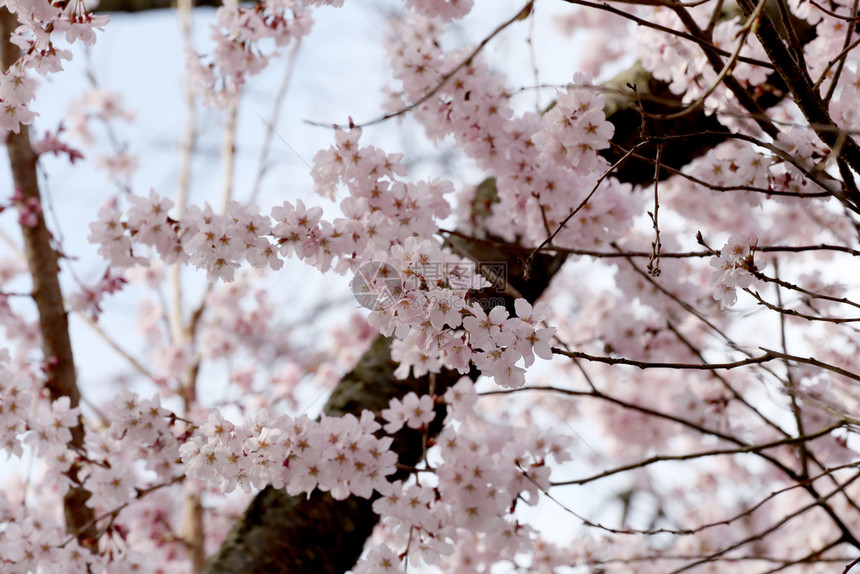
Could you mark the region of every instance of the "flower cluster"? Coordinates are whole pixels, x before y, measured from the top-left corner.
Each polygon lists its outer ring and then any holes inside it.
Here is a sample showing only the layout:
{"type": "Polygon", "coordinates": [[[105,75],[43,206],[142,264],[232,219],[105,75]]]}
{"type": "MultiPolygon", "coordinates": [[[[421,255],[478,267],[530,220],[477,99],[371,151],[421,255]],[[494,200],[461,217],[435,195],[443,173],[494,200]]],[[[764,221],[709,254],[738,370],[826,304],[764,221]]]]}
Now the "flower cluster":
{"type": "Polygon", "coordinates": [[[73,100],[69,105],[67,115],[69,119],[71,136],[87,145],[92,145],[96,139],[90,130],[91,121],[107,123],[118,120],[126,122],[132,122],[136,116],[134,111],[126,107],[122,93],[115,91],[93,87],[85,92],[82,96],[73,100]]]}
{"type": "Polygon", "coordinates": [[[395,471],[396,455],[389,450],[392,441],[390,437],[377,438],[374,433],[381,428],[370,411],[364,411],[359,419],[350,414],[340,417],[323,417],[315,422],[304,416],[295,419],[285,415],[273,418],[263,409],[253,419],[237,426],[224,419],[217,411],[212,411],[207,420],[180,449],[180,454],[190,476],[219,484],[228,493],[238,486],[246,492],[271,484],[276,488],[286,488],[290,494],[311,493],[315,488],[329,493],[338,500],[351,495],[369,498],[374,490],[384,489],[385,477],[395,471]]]}
{"type": "MultiPolygon", "coordinates": [[[[41,478],[44,484],[50,485],[52,494],[62,497],[70,485],[70,479],[64,474],[80,454],[70,450],[66,444],[71,438],[71,429],[78,424],[79,408],[72,408],[69,397],[63,397],[51,402],[37,391],[38,383],[24,372],[16,370],[7,351],[0,352],[0,448],[0,457],[22,457],[27,449],[39,459],[47,463],[41,478]]],[[[61,517],[47,510],[56,508],[56,499],[41,507],[37,503],[33,509],[17,503],[16,487],[9,481],[0,493],[0,528],[3,532],[0,542],[2,569],[9,572],[48,571],[87,572],[87,567],[99,563],[100,559],[79,546],[76,540],[68,540],[61,517]]]]}
{"type": "MultiPolygon", "coordinates": [[[[679,36],[652,29],[640,31],[638,53],[644,67],[656,78],[668,82],[673,93],[682,94],[684,103],[691,103],[713,89],[705,100],[707,113],[715,111],[731,112],[736,102],[729,89],[722,85],[717,85],[717,76],[704,51],[679,36]]],[[[745,42],[738,53],[745,58],[766,59],[766,54],[754,34],[746,34],[742,32],[743,23],[737,18],[721,20],[715,24],[712,35],[714,45],[731,54],[738,48],[739,42],[745,42]]],[[[744,85],[753,87],[765,83],[768,69],[742,61],[735,61],[731,75],[744,85]]],[[[648,10],[648,18],[657,25],[670,29],[681,30],[685,28],[677,14],[669,9],[648,10]]],[[[706,26],[711,15],[709,6],[698,6],[690,9],[689,13],[701,27],[706,26]]]]}
{"type": "MultiPolygon", "coordinates": [[[[322,219],[321,208],[308,208],[299,200],[294,207],[289,201],[273,209],[270,218],[233,201],[225,214],[216,214],[208,207],[191,207],[179,222],[168,215],[173,203],[152,191],[148,198],[130,195],[131,206],[124,218],[118,208],[102,207],[98,222],[91,224],[90,240],[100,244],[99,251],[118,268],[146,261],[133,252],[134,244],[152,247],[165,262],[187,262],[207,271],[209,279],[231,280],[243,260],[256,267],[281,268],[281,257],[295,254],[324,272],[333,265],[339,272],[379,254],[405,280],[401,297],[386,306],[377,306],[369,322],[387,336],[395,332],[402,341],[394,347],[394,358],[402,362],[397,374],[405,377],[413,367],[416,376],[445,366],[467,372],[470,360],[505,387],[524,385],[524,369],[516,364],[522,359],[526,367],[532,364],[535,352],[544,359],[551,358],[548,342],[554,331],[538,328],[536,322],[508,317],[508,312],[494,300],[489,310],[467,300],[471,291],[490,286],[474,266],[443,250],[435,240],[417,240],[436,231],[434,221],[449,214],[450,208],[444,197],[451,187],[440,181],[413,184],[396,181],[396,176],[405,173],[399,159],[371,146],[359,147],[360,130],[336,131],[336,146],[317,154],[315,172],[318,192],[330,195],[334,185],[344,183],[351,193],[341,204],[348,217],[329,222],[322,219]]],[[[519,301],[516,311],[532,313],[525,301],[519,301]]]]}
{"type": "Polygon", "coordinates": [[[5,7],[17,17],[19,25],[9,40],[23,51],[21,56],[0,78],[0,102],[3,112],[0,116],[0,129],[17,133],[20,125],[32,123],[35,115],[28,107],[35,94],[36,81],[26,75],[29,69],[43,75],[62,71],[62,61],[72,59],[72,51],[57,48],[54,43],[57,35],[63,34],[68,43],[79,41],[86,45],[93,45],[96,40],[95,30],[100,29],[108,22],[108,16],[91,14],[82,3],[73,3],[66,10],[67,3],[52,3],[47,0],[12,0],[5,3],[5,7]]]}
{"type": "Polygon", "coordinates": [[[316,193],[329,199],[338,197],[339,184],[346,186],[349,195],[341,200],[341,209],[346,218],[333,221],[331,232],[344,254],[358,263],[370,260],[380,251],[387,251],[394,245],[402,244],[409,237],[427,238],[436,232],[438,220],[449,216],[452,210],[447,197],[454,189],[450,182],[439,179],[414,183],[401,180],[407,173],[400,154],[390,154],[374,146],[358,145],[363,131],[359,129],[344,130],[335,128],[335,145],[315,154],[313,173],[316,193]]]}
{"type": "Polygon", "coordinates": [[[26,431],[28,426],[27,421],[33,397],[24,381],[15,378],[11,372],[3,366],[0,370],[0,448],[11,455],[20,456],[23,451],[20,436],[26,431]]]}
{"type": "MultiPolygon", "coordinates": [[[[534,354],[548,360],[552,356],[548,343],[555,331],[551,328],[542,328],[538,325],[546,316],[546,309],[542,306],[535,312],[527,301],[518,298],[515,303],[516,317],[510,317],[501,296],[478,301],[469,301],[470,293],[493,285],[477,272],[476,266],[457,260],[429,240],[419,242],[410,237],[403,245],[393,248],[386,262],[403,278],[402,288],[393,299],[389,290],[377,294],[377,303],[369,318],[369,323],[386,335],[396,334],[397,338],[392,345],[392,358],[401,364],[394,374],[404,379],[411,371],[417,376],[440,371],[443,366],[466,374],[473,361],[483,373],[505,387],[523,386],[525,369],[517,365],[522,360],[526,368],[534,362],[534,354]]],[[[496,288],[503,292],[505,287],[500,283],[496,288]]]]}
{"type": "MultiPolygon", "coordinates": [[[[849,30],[846,23],[852,18],[853,9],[850,3],[839,0],[834,3],[832,11],[802,2],[792,6],[792,10],[801,17],[816,25],[816,37],[804,45],[804,53],[811,78],[823,75],[822,88],[829,89],[833,77],[839,77],[839,83],[843,85],[850,85],[850,76],[846,78],[845,74],[840,75],[834,71],[830,63],[833,59],[838,58],[845,48],[843,41],[849,30]]],[[[848,62],[857,62],[857,52],[852,50],[848,55],[848,62]]]]}
{"type": "Polygon", "coordinates": [[[601,167],[597,151],[607,148],[614,131],[613,125],[607,121],[603,111],[605,98],[580,74],[566,91],[558,93],[556,104],[543,117],[545,129],[534,136],[533,141],[558,165],[567,165],[587,173],[601,167]]]}
{"type": "Polygon", "coordinates": [[[147,198],[129,194],[130,209],[124,214],[116,204],[100,208],[97,222],[90,224],[90,241],[99,245],[99,251],[114,267],[123,268],[147,262],[134,248],[135,244],[152,247],[165,262],[189,263],[206,271],[209,279],[232,280],[241,263],[245,262],[254,267],[278,269],[283,265],[282,257],[295,255],[322,271],[332,268],[342,273],[413,236],[426,237],[437,231],[435,221],[450,215],[450,206],[444,196],[452,191],[451,184],[440,180],[415,183],[400,182],[396,176],[406,174],[398,155],[390,155],[373,146],[359,147],[360,130],[336,130],[336,146],[316,154],[314,171],[318,192],[333,199],[336,194],[335,186],[344,181],[350,193],[340,204],[345,216],[329,221],[322,219],[322,208],[309,208],[300,200],[275,206],[269,215],[261,214],[258,209],[231,202],[225,214],[216,213],[207,205],[202,208],[193,205],[179,221],[168,216],[173,203],[152,190],[147,198]]]}
{"type": "Polygon", "coordinates": [[[482,545],[486,564],[510,557],[535,543],[533,530],[510,519],[510,511],[520,499],[534,505],[541,490],[549,488],[550,458],[559,463],[571,459],[568,450],[572,440],[564,435],[509,429],[502,431],[486,423],[473,410],[478,397],[471,380],[465,376],[441,397],[409,393],[401,399],[393,399],[380,415],[389,422],[384,429],[388,433],[398,432],[404,425],[423,433],[426,425],[434,416],[433,406],[440,401],[448,407],[448,423],[465,426],[445,430],[428,453],[437,463],[426,469],[434,478],[429,482],[410,479],[391,483],[384,478],[394,473],[397,456],[391,451],[392,437],[378,437],[380,425],[369,410],[359,416],[325,417],[313,422],[307,417],[269,416],[265,410],[241,425],[233,425],[214,409],[179,450],[189,476],[220,484],[224,490],[261,488],[269,484],[293,494],[310,494],[317,489],[328,492],[338,500],[351,495],[367,498],[378,492],[374,508],[395,538],[410,541],[408,551],[398,557],[385,545],[370,548],[354,572],[384,572],[387,562],[394,572],[403,559],[435,564],[444,558],[449,565],[465,559],[453,550],[468,539],[482,545]],[[505,545],[491,544],[496,535],[509,542],[505,545]]]}
{"type": "Polygon", "coordinates": [[[404,425],[413,429],[420,429],[435,418],[433,398],[428,395],[424,395],[419,398],[415,392],[409,392],[402,399],[394,398],[390,401],[388,408],[381,411],[382,418],[389,422],[383,427],[386,433],[392,434],[401,429],[404,425]]]}
{"type": "Polygon", "coordinates": [[[282,48],[305,36],[311,31],[312,21],[306,5],[320,4],[341,5],[343,0],[269,0],[250,6],[234,2],[226,2],[216,10],[216,22],[211,25],[211,37],[215,44],[211,62],[206,63],[198,54],[188,54],[189,71],[196,89],[210,105],[223,107],[236,98],[247,77],[260,73],[267,65],[276,52],[267,50],[267,44],[273,44],[277,48],[282,48]]]}
{"type": "Polygon", "coordinates": [[[798,194],[810,191],[814,185],[805,175],[815,170],[819,163],[827,158],[829,151],[825,147],[812,129],[793,127],[788,130],[777,134],[776,145],[782,150],[786,157],[792,158],[794,162],[775,160],[780,162],[780,168],[777,172],[775,178],[777,187],[798,194]]]}
{"type": "MultiPolygon", "coordinates": [[[[106,571],[108,561],[80,546],[76,539],[69,540],[63,524],[46,516],[23,516],[17,512],[13,513],[0,506],[0,518],[4,523],[3,537],[0,541],[0,551],[2,551],[4,572],[21,573],[44,571],[65,572],[71,574],[106,571]]],[[[5,506],[5,499],[0,496],[0,505],[5,506]]]]}
{"type": "MultiPolygon", "coordinates": [[[[91,148],[99,141],[93,128],[94,124],[100,124],[104,130],[110,149],[109,153],[98,153],[95,157],[94,166],[104,170],[111,181],[121,183],[128,182],[138,167],[138,156],[117,139],[117,127],[120,122],[131,123],[135,117],[135,112],[125,106],[122,94],[111,90],[93,87],[69,104],[67,115],[70,137],[91,148]]],[[[70,160],[74,163],[76,150],[70,150],[59,148],[69,154],[70,160]]],[[[58,133],[63,131],[64,127],[61,123],[58,133]]]]}
{"type": "MultiPolygon", "coordinates": [[[[413,111],[430,138],[440,139],[450,134],[464,151],[483,169],[494,174],[498,200],[485,207],[489,214],[471,232],[482,235],[492,228],[493,234],[507,240],[538,244],[554,231],[589,194],[609,165],[597,152],[607,146],[613,128],[604,115],[604,97],[584,75],[578,75],[558,96],[557,110],[543,115],[533,112],[515,116],[504,77],[477,57],[471,58],[465,50],[444,51],[437,40],[440,22],[409,13],[404,24],[410,33],[398,33],[389,51],[394,77],[402,83],[403,91],[391,104],[399,108],[424,98],[431,90],[435,95],[413,111]],[[446,81],[441,81],[468,57],[468,64],[446,81]],[[510,213],[519,213],[520,217],[510,217],[510,213]]],[[[553,241],[560,246],[594,245],[618,239],[628,230],[642,200],[631,192],[631,188],[610,177],[599,185],[599,198],[586,202],[576,219],[568,222],[553,241]]],[[[473,221],[473,213],[464,213],[466,221],[473,221]]],[[[467,198],[462,204],[469,210],[471,201],[467,198]]]]}
{"type": "Polygon", "coordinates": [[[112,418],[105,441],[123,441],[127,439],[130,443],[136,445],[137,453],[124,452],[124,456],[137,460],[145,460],[145,469],[153,472],[161,481],[172,478],[178,457],[179,439],[177,435],[176,419],[172,413],[161,405],[158,395],[146,400],[126,390],[115,397],[108,408],[112,418]]]}
{"type": "Polygon", "coordinates": [[[70,398],[65,396],[49,402],[46,397],[35,392],[34,385],[35,381],[5,364],[9,357],[5,352],[0,360],[4,363],[0,368],[0,448],[6,456],[22,457],[26,448],[48,462],[44,479],[63,495],[71,484],[65,473],[77,457],[77,453],[69,449],[68,444],[72,437],[72,428],[78,424],[79,408],[72,408],[70,398]]]}
{"type": "MultiPolygon", "coordinates": [[[[124,547],[115,555],[83,549],[75,537],[69,535],[60,515],[55,512],[71,485],[82,486],[90,494],[84,503],[99,515],[111,513],[112,519],[104,534],[119,537],[111,543],[128,541],[128,531],[123,524],[129,517],[125,514],[115,523],[122,510],[135,501],[153,484],[171,484],[182,469],[177,465],[179,440],[175,432],[175,417],[161,406],[157,396],[147,401],[126,390],[116,397],[104,412],[110,416],[110,427],[99,430],[87,427],[85,448],[69,448],[73,430],[79,423],[80,408],[72,408],[68,396],[49,402],[41,394],[31,393],[26,378],[4,366],[0,370],[0,448],[8,454],[21,457],[25,447],[41,463],[36,478],[38,487],[30,486],[26,495],[32,509],[16,500],[24,492],[17,492],[14,480],[9,478],[0,497],[0,552],[4,572],[59,571],[77,573],[115,571],[109,563],[118,562],[130,568],[140,560],[136,553],[124,547]]],[[[144,501],[137,509],[147,507],[144,501]]],[[[169,537],[161,539],[162,546],[169,537]]],[[[144,536],[154,546],[158,545],[144,536]]]]}
{"type": "Polygon", "coordinates": [[[724,306],[733,306],[737,300],[736,288],[746,288],[750,286],[755,278],[752,272],[757,270],[754,260],[755,248],[758,242],[757,235],[750,233],[741,236],[732,235],[718,254],[709,261],[712,269],[710,282],[714,289],[712,297],[724,306]]]}
{"type": "Polygon", "coordinates": [[[69,296],[68,306],[70,311],[78,312],[83,314],[95,321],[97,321],[102,311],[101,304],[105,296],[120,291],[127,281],[122,277],[111,275],[109,269],[94,287],[81,286],[81,290],[69,296]]]}
{"type": "Polygon", "coordinates": [[[739,203],[754,207],[760,205],[764,194],[773,187],[772,176],[769,169],[772,165],[772,159],[765,156],[748,145],[739,145],[731,140],[711,150],[696,162],[691,170],[691,175],[711,186],[739,190],[731,196],[739,203]]]}
{"type": "MultiPolygon", "coordinates": [[[[446,392],[444,400],[449,406],[449,424],[456,420],[460,427],[448,426],[436,440],[437,446],[428,453],[434,464],[429,477],[422,472],[421,480],[399,481],[386,485],[373,506],[389,536],[386,543],[370,546],[353,571],[357,574],[400,571],[404,560],[412,566],[427,564],[443,567],[448,571],[481,571],[482,566],[513,558],[517,553],[532,550],[539,544],[530,528],[512,519],[511,512],[519,500],[534,505],[541,491],[549,488],[550,458],[560,463],[570,459],[568,448],[572,441],[569,437],[509,428],[502,429],[483,423],[470,407],[477,398],[472,382],[465,377],[446,392]],[[394,552],[392,545],[405,545],[403,552],[394,552]]],[[[430,397],[412,398],[419,403],[430,397]]]]}
{"type": "Polygon", "coordinates": [[[461,18],[468,14],[472,9],[474,5],[474,0],[406,0],[407,7],[420,13],[425,16],[443,21],[448,21],[461,18]]]}
{"type": "Polygon", "coordinates": [[[394,348],[394,358],[401,361],[400,376],[406,376],[413,367],[416,374],[439,370],[443,364],[466,373],[471,359],[504,386],[522,386],[524,369],[516,364],[522,359],[527,368],[533,361],[534,348],[541,358],[551,358],[547,343],[553,332],[521,319],[509,318],[504,306],[486,310],[467,299],[471,291],[490,286],[473,265],[443,250],[435,240],[416,240],[435,232],[435,219],[445,217],[451,210],[444,196],[451,187],[442,181],[415,184],[396,181],[396,176],[405,173],[398,156],[391,156],[374,147],[359,147],[360,130],[336,131],[336,146],[316,155],[317,188],[328,195],[336,184],[344,183],[351,193],[341,204],[348,217],[329,222],[322,219],[321,208],[306,208],[302,201],[276,206],[269,217],[233,201],[225,214],[216,214],[208,207],[191,207],[180,221],[168,216],[173,202],[151,191],[148,198],[129,195],[130,208],[124,216],[116,207],[103,207],[91,229],[90,240],[99,244],[99,251],[117,268],[145,262],[134,250],[134,245],[150,246],[166,262],[188,262],[206,271],[209,279],[231,280],[243,260],[255,267],[281,268],[281,257],[294,254],[323,271],[333,266],[341,272],[377,254],[385,258],[404,280],[403,296],[388,306],[374,309],[369,322],[388,336],[394,332],[404,341],[394,348]]]}

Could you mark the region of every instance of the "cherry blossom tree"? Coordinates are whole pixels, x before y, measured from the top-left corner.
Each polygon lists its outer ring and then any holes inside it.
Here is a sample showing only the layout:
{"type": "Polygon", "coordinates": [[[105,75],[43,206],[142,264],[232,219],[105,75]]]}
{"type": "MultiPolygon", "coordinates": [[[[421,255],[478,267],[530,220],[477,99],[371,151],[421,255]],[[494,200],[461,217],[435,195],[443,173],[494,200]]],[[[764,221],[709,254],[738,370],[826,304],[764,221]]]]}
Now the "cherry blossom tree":
{"type": "Polygon", "coordinates": [[[752,572],[849,572],[860,565],[858,441],[858,284],[853,258],[860,256],[859,146],[860,62],[857,0],[637,1],[529,0],[471,34],[474,0],[391,1],[383,41],[391,76],[378,116],[321,124],[330,144],[306,151],[308,200],[288,194],[268,204],[234,179],[237,116],[242,96],[269,66],[293,63],[303,38],[344,0],[288,0],[218,5],[211,22],[211,49],[198,50],[192,39],[192,0],[181,0],[176,10],[185,41],[186,123],[178,135],[181,168],[171,189],[136,189],[132,175],[144,166],[117,136],[116,126],[134,120],[119,94],[98,86],[74,98],[62,125],[42,126],[34,111],[39,79],[62,73],[77,45],[95,46],[111,24],[108,12],[157,8],[158,2],[6,0],[2,9],[1,121],[14,187],[4,205],[19,229],[1,263],[0,443],[7,459],[27,461],[23,474],[9,471],[0,496],[0,569],[4,572],[752,572]],[[104,172],[103,199],[85,221],[90,249],[72,253],[52,222],[45,160],[50,155],[104,172]],[[294,263],[331,278],[338,295],[353,298],[334,328],[302,331],[330,302],[295,320],[279,309],[279,283],[294,263]],[[193,201],[190,193],[203,109],[215,109],[223,121],[223,197],[193,201]],[[70,317],[108,345],[125,369],[107,393],[93,389],[73,355],[70,317]],[[564,84],[541,84],[539,72],[558,64],[558,55],[535,51],[533,26],[547,10],[561,35],[575,35],[583,53],[564,84]],[[409,152],[372,139],[376,130],[409,132],[414,127],[435,148],[453,150],[470,168],[456,171],[437,163],[418,171],[409,152]],[[523,29],[530,70],[508,69],[486,52],[523,29]],[[105,324],[114,300],[137,302],[121,330],[105,324]],[[81,280],[74,270],[84,257],[102,270],[94,281],[81,280]],[[314,394],[328,397],[319,414],[308,406],[314,394]]]}

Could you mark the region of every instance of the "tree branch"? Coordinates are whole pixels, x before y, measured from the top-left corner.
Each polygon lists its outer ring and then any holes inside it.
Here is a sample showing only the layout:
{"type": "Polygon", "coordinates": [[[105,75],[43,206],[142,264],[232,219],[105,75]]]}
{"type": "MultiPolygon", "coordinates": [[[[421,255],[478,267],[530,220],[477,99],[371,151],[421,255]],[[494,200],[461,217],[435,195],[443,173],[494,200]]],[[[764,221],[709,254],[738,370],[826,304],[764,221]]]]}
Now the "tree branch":
{"type": "MultiPolygon", "coordinates": [[[[132,13],[151,10],[164,9],[171,9],[176,7],[176,0],[100,0],[97,5],[89,8],[98,12],[128,12],[132,13]]],[[[194,7],[218,7],[224,3],[220,0],[193,0],[194,7]]],[[[93,1],[89,4],[95,4],[93,1]]]]}
{"type": "MultiPolygon", "coordinates": [[[[845,135],[832,119],[824,101],[814,87],[806,69],[799,66],[792,56],[776,29],[768,14],[764,13],[760,17],[756,33],[763,47],[778,73],[789,89],[798,107],[822,142],[826,144],[833,150],[833,154],[844,161],[856,172],[860,173],[860,146],[850,137],[845,135]]],[[[860,214],[860,196],[848,190],[845,197],[839,197],[848,208],[860,214]]],[[[754,8],[750,0],[740,0],[739,4],[748,17],[754,8]]]]}
{"type": "MultiPolygon", "coordinates": [[[[27,126],[21,125],[18,133],[9,133],[6,143],[19,208],[25,203],[34,215],[34,222],[22,221],[21,226],[26,258],[32,279],[32,296],[38,310],[44,360],[45,384],[51,402],[67,396],[72,409],[78,407],[81,398],[76,379],[76,373],[69,332],[69,325],[59,281],[59,268],[58,255],[52,243],[52,236],[47,228],[41,208],[41,199],[36,170],[37,156],[32,147],[27,126]]],[[[97,538],[93,509],[85,505],[91,494],[84,489],[78,477],[79,465],[75,462],[66,473],[72,483],[63,500],[67,532],[75,535],[82,546],[93,548],[97,538]]],[[[18,25],[17,18],[4,7],[0,11],[0,27],[3,71],[8,71],[18,60],[21,51],[8,40],[18,25]]],[[[81,452],[84,448],[84,429],[79,418],[77,424],[70,429],[72,437],[68,447],[81,452]]]]}

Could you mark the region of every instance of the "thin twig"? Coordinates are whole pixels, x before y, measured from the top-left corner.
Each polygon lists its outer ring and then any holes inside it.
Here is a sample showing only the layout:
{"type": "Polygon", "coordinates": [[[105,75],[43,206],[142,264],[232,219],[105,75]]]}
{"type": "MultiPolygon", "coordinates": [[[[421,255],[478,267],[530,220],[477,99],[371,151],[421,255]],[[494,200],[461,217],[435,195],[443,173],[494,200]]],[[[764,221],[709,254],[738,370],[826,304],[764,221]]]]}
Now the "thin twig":
{"type": "Polygon", "coordinates": [[[653,277],[659,276],[661,272],[659,265],[662,245],[660,237],[660,231],[658,222],[659,204],[658,188],[660,177],[662,146],[658,146],[656,152],[655,164],[654,193],[654,208],[653,212],[647,212],[651,219],[655,235],[655,239],[652,243],[652,251],[647,266],[648,273],[653,277]]]}
{"type": "Polygon", "coordinates": [[[434,96],[459,72],[470,65],[476,57],[490,41],[515,22],[522,19],[529,14],[534,4],[534,0],[530,0],[518,13],[498,26],[476,46],[469,55],[450,71],[442,76],[433,88],[418,99],[412,103],[394,112],[388,113],[371,120],[357,124],[352,122],[349,126],[343,126],[329,122],[323,122],[304,120],[307,124],[320,127],[362,128],[380,123],[405,114],[417,108],[434,96]]]}
{"type": "Polygon", "coordinates": [[[274,126],[278,125],[284,101],[291,83],[292,77],[301,45],[301,38],[293,46],[288,57],[283,78],[273,101],[269,120],[263,122],[267,127],[259,157],[257,170],[246,205],[256,204],[261,188],[263,179],[269,168],[268,161],[269,154],[275,131],[274,126]]]}

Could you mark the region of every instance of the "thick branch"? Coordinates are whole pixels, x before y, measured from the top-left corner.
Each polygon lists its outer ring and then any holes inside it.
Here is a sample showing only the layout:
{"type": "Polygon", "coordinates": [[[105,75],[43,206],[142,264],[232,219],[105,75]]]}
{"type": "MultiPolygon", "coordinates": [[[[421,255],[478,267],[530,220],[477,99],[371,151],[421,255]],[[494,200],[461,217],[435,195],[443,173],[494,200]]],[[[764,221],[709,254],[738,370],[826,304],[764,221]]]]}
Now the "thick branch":
{"type": "MultiPolygon", "coordinates": [[[[44,357],[45,386],[52,401],[68,396],[72,409],[79,405],[80,399],[69,333],[69,327],[58,276],[59,270],[58,256],[52,244],[52,238],[40,209],[41,201],[36,168],[37,156],[32,148],[27,127],[22,125],[18,133],[10,133],[6,142],[19,209],[23,204],[32,211],[34,205],[40,207],[33,220],[21,224],[25,252],[32,279],[32,295],[38,310],[44,357]]],[[[64,498],[66,527],[70,534],[75,534],[82,545],[91,546],[95,543],[96,533],[93,510],[84,504],[91,495],[81,485],[77,477],[78,467],[75,463],[67,473],[73,484],[64,498]]],[[[0,11],[0,33],[2,37],[2,66],[7,71],[19,59],[19,49],[8,40],[18,24],[17,18],[3,7],[0,11]]],[[[79,451],[84,449],[84,429],[79,421],[71,430],[72,437],[69,447],[79,451]]]]}
{"type": "MultiPolygon", "coordinates": [[[[160,9],[168,9],[176,7],[176,0],[100,0],[97,5],[93,2],[87,3],[94,5],[87,7],[98,12],[136,12],[160,9]]],[[[194,0],[193,5],[196,7],[204,6],[213,7],[218,7],[224,3],[220,0],[194,0]]]]}
{"type": "MultiPolygon", "coordinates": [[[[860,172],[860,146],[833,122],[826,104],[815,87],[806,69],[798,64],[781,38],[773,22],[767,14],[763,14],[756,29],[756,33],[763,47],[778,73],[790,91],[795,102],[819,138],[833,150],[834,155],[843,161],[856,172],[860,172]]],[[[846,187],[846,197],[841,198],[854,212],[860,212],[860,195],[846,187]]],[[[746,14],[752,13],[752,4],[747,0],[741,0],[739,4],[746,14]]]]}

